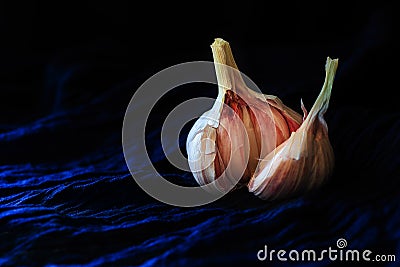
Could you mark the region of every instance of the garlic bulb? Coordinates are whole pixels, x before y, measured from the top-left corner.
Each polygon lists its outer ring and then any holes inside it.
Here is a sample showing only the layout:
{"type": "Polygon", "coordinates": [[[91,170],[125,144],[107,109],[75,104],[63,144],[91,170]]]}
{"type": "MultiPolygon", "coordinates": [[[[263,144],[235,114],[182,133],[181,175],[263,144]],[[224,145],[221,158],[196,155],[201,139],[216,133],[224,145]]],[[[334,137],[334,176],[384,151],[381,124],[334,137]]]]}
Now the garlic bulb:
{"type": "Polygon", "coordinates": [[[247,184],[249,191],[261,198],[270,200],[285,198],[314,189],[323,183],[332,172],[334,163],[334,154],[328,136],[328,128],[323,116],[328,107],[333,82],[337,66],[339,60],[327,58],[325,83],[315,103],[308,114],[301,101],[301,107],[304,113],[303,120],[301,115],[284,105],[280,99],[275,96],[259,94],[247,87],[239,71],[233,58],[229,43],[221,39],[216,39],[211,46],[213,54],[219,90],[217,99],[212,109],[204,113],[196,122],[188,135],[187,146],[189,165],[195,178],[201,186],[215,181],[218,189],[223,190],[228,187],[229,182],[239,181],[238,186],[247,184]]]}
{"type": "Polygon", "coordinates": [[[301,115],[284,105],[280,99],[274,96],[257,93],[247,87],[236,65],[228,42],[218,38],[211,46],[213,54],[218,84],[218,96],[211,110],[207,111],[198,119],[189,133],[186,145],[187,149],[189,165],[196,180],[201,186],[216,181],[219,189],[224,190],[227,182],[240,180],[238,185],[247,184],[258,168],[259,159],[266,157],[278,146],[290,137],[290,134],[300,127],[302,120],[301,115]],[[226,179],[218,179],[222,177],[226,179]]]}

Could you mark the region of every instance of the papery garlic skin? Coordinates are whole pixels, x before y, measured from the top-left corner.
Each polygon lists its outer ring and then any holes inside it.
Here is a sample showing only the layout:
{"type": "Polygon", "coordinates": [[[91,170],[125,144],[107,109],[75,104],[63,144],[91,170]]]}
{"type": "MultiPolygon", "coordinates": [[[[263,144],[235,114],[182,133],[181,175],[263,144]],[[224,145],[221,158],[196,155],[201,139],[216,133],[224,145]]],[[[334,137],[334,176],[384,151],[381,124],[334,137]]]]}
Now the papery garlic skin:
{"type": "Polygon", "coordinates": [[[290,137],[291,133],[299,128],[302,121],[301,115],[287,107],[275,96],[265,95],[255,92],[247,87],[236,65],[228,42],[218,38],[211,46],[213,53],[218,84],[218,96],[212,109],[206,112],[198,119],[189,133],[186,145],[187,149],[189,165],[196,180],[201,186],[219,180],[218,177],[226,177],[217,185],[222,189],[226,187],[226,183],[230,181],[234,182],[240,179],[239,186],[248,182],[256,170],[260,159],[265,157],[278,146],[290,137]]]}
{"type": "Polygon", "coordinates": [[[328,128],[323,116],[328,107],[332,89],[332,85],[338,63],[337,59],[333,60],[328,57],[326,65],[326,78],[321,92],[312,108],[299,129],[291,134],[290,138],[280,145],[265,158],[261,160],[257,170],[248,184],[249,191],[261,198],[270,200],[287,198],[302,193],[312,190],[323,184],[333,171],[334,161],[334,153],[328,137],[328,128]]]}

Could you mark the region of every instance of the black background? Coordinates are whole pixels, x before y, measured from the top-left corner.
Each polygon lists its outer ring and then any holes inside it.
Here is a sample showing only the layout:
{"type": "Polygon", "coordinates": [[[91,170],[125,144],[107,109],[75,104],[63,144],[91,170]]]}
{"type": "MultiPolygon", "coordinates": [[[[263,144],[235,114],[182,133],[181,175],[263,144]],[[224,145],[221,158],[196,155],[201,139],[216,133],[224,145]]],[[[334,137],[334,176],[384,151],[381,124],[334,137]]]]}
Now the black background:
{"type": "Polygon", "coordinates": [[[318,4],[306,5],[302,2],[274,4],[243,2],[236,4],[225,1],[214,3],[193,2],[184,4],[145,2],[138,6],[128,2],[113,3],[90,1],[74,4],[67,2],[42,2],[32,1],[24,3],[2,3],[0,11],[1,100],[2,122],[9,120],[14,122],[31,118],[37,114],[45,114],[64,105],[59,93],[60,79],[67,74],[67,67],[92,65],[98,68],[87,78],[77,93],[81,97],[96,94],[109,84],[133,77],[138,85],[151,75],[163,68],[182,62],[200,60],[211,60],[210,45],[215,37],[220,37],[230,42],[240,69],[254,80],[260,88],[269,87],[264,91],[273,90],[292,90],[301,95],[302,91],[315,90],[315,95],[321,85],[323,66],[326,56],[340,58],[339,76],[333,96],[332,105],[357,105],[374,109],[395,109],[395,99],[392,95],[396,77],[393,66],[395,53],[394,40],[394,9],[392,5],[359,3],[341,5],[322,1],[318,4]]]}

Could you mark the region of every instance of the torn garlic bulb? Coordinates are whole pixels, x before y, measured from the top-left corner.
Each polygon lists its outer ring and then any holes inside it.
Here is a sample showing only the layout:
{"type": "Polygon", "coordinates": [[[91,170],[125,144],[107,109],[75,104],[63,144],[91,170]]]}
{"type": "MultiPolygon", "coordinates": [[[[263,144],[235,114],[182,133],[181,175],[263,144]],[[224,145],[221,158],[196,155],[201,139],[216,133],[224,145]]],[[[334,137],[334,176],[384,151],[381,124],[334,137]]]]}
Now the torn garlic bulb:
{"type": "Polygon", "coordinates": [[[262,160],[253,176],[248,184],[249,191],[263,199],[282,199],[311,190],[321,185],[332,172],[334,164],[334,154],[328,136],[328,128],[323,116],[328,107],[333,82],[338,63],[337,59],[333,60],[328,58],[326,64],[326,75],[323,87],[314,105],[297,131],[292,133],[289,139],[284,142],[262,160]]]}
{"type": "Polygon", "coordinates": [[[215,181],[222,190],[227,187],[226,183],[240,180],[238,186],[246,184],[254,174],[261,158],[267,157],[274,149],[288,139],[292,133],[300,127],[302,120],[301,115],[284,105],[280,99],[275,96],[260,94],[247,87],[236,65],[228,42],[218,38],[211,46],[213,54],[218,84],[218,96],[212,108],[201,116],[196,122],[189,133],[186,145],[188,156],[189,166],[197,182],[201,185],[205,185],[215,181]],[[218,179],[222,176],[226,179],[218,179]]]}

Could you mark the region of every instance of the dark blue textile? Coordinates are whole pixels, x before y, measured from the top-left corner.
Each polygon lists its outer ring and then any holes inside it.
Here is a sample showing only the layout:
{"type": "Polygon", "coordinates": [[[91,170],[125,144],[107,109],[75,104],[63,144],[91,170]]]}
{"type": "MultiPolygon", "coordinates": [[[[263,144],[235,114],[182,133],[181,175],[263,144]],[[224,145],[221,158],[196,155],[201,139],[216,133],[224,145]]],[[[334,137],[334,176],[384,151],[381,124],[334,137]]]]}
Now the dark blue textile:
{"type": "MultiPolygon", "coordinates": [[[[124,4],[83,4],[78,8],[65,5],[45,7],[30,3],[25,5],[2,9],[0,25],[3,38],[0,55],[0,228],[0,266],[210,266],[295,265],[276,261],[258,262],[256,253],[266,245],[274,250],[309,249],[321,250],[336,246],[338,238],[345,238],[350,249],[369,249],[375,254],[395,254],[398,262],[387,264],[396,267],[400,259],[400,115],[396,93],[398,89],[398,66],[394,66],[394,6],[360,7],[316,6],[322,10],[290,11],[283,5],[275,9],[259,4],[223,12],[220,25],[198,21],[207,19],[212,6],[200,7],[197,13],[176,12],[172,15],[150,9],[146,10],[147,17],[141,17],[139,8],[130,9],[124,4]],[[174,64],[190,61],[212,59],[209,45],[217,35],[230,42],[239,67],[266,93],[278,95],[285,103],[300,112],[300,97],[309,108],[323,85],[325,56],[340,57],[339,66],[326,119],[336,158],[335,173],[328,184],[315,193],[281,202],[263,202],[242,188],[211,204],[195,208],[180,208],[166,205],[151,198],[138,187],[128,171],[122,154],[121,131],[124,112],[136,88],[154,73],[174,64]],[[192,31],[181,29],[182,21],[188,23],[192,31]],[[158,17],[156,26],[148,24],[150,18],[158,17]],[[53,23],[58,30],[54,33],[49,25],[53,23]],[[12,14],[21,14],[21,21],[12,14]],[[246,15],[231,17],[239,12],[246,15]]],[[[149,153],[160,173],[177,183],[195,184],[191,174],[177,170],[168,163],[159,145],[160,129],[163,119],[173,107],[185,99],[201,96],[216,96],[216,87],[198,84],[177,89],[176,93],[165,97],[152,114],[146,135],[149,153]]],[[[321,262],[297,262],[297,265],[323,266],[336,263],[325,260],[321,262]]],[[[183,148],[190,125],[183,129],[181,144],[183,148]]]]}

